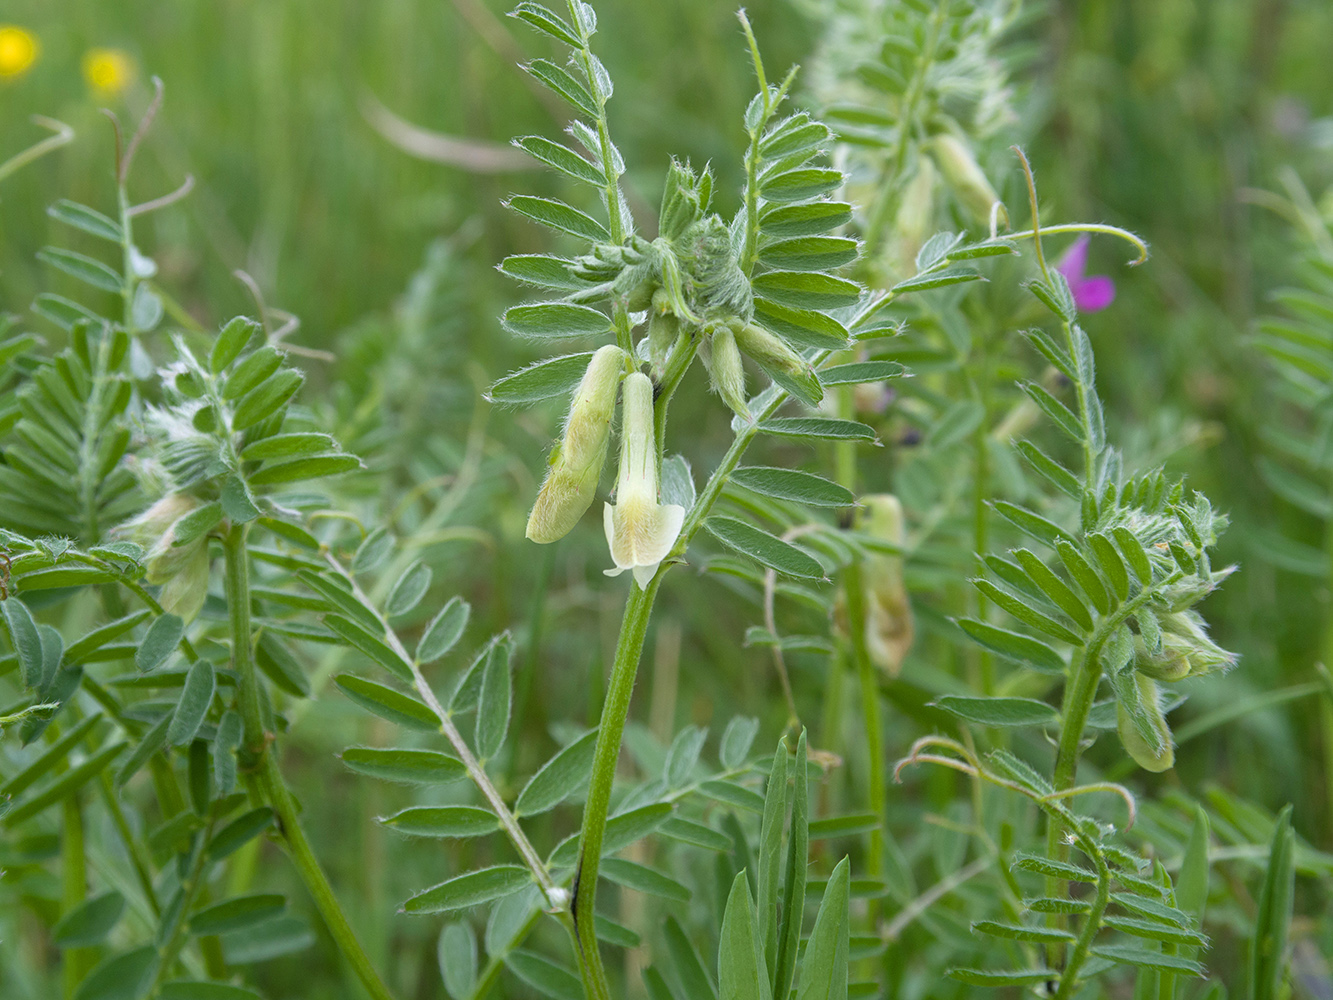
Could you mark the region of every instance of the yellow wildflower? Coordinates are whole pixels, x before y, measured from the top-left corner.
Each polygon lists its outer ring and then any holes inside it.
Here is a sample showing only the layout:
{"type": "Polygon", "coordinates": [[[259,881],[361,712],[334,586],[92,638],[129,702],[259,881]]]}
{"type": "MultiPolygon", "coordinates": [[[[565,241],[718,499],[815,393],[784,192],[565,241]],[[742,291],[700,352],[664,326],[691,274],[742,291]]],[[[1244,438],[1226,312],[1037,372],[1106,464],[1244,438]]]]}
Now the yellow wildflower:
{"type": "Polygon", "coordinates": [[[40,52],[40,46],[35,36],[24,28],[14,25],[0,25],[0,78],[15,78],[25,73],[36,61],[40,52]]]}
{"type": "Polygon", "coordinates": [[[82,64],[85,79],[98,96],[107,97],[115,96],[125,90],[133,80],[136,74],[136,66],[131,56],[122,50],[109,48],[90,49],[85,55],[82,64]]]}

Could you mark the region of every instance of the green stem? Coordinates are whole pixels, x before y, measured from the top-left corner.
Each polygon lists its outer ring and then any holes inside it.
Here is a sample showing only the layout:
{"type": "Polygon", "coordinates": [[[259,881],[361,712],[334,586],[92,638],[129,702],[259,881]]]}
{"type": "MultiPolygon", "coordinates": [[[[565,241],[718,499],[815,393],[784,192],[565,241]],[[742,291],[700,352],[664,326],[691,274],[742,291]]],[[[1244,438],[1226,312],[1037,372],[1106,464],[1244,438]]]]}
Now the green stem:
{"type": "Polygon", "coordinates": [[[263,724],[259,683],[254,661],[250,618],[251,610],[248,561],[246,546],[247,526],[242,524],[232,525],[224,537],[225,590],[228,607],[233,667],[238,679],[238,701],[243,723],[242,747],[245,765],[254,766],[265,753],[269,739],[263,724]]]}
{"type": "MultiPolygon", "coordinates": [[[[860,682],[868,765],[867,777],[869,810],[876,816],[877,824],[870,833],[867,872],[871,879],[880,880],[883,874],[884,830],[887,809],[885,765],[878,680],[866,643],[866,607],[861,562],[853,561],[844,572],[850,645],[860,682]]],[[[873,928],[877,926],[879,917],[879,902],[873,898],[868,905],[869,924],[873,928]]]]}
{"type": "Polygon", "coordinates": [[[196,837],[194,841],[189,872],[179,889],[181,900],[179,906],[168,905],[169,921],[162,929],[169,929],[159,953],[159,960],[153,984],[147,996],[155,996],[163,982],[170,976],[179,955],[187,939],[187,918],[205,881],[203,875],[208,859],[207,845],[212,835],[214,825],[211,821],[196,837]]]}
{"type": "Polygon", "coordinates": [[[392,1000],[392,994],[378,976],[339,903],[301,827],[295,805],[279,771],[273,753],[265,752],[259,766],[258,780],[265,796],[277,814],[283,842],[339,949],[370,996],[376,1000],[392,1000]]]}
{"type": "Polygon", "coordinates": [[[150,865],[142,842],[133,834],[108,776],[103,772],[99,777],[99,784],[102,797],[133,867],[142,892],[149,907],[156,918],[161,916],[161,908],[152,879],[150,865]]]}
{"type": "Polygon", "coordinates": [[[224,537],[225,576],[233,666],[238,679],[238,700],[244,725],[242,764],[256,773],[261,790],[278,817],[281,834],[288,851],[338,947],[373,1000],[392,1000],[392,995],[380,979],[350,925],[301,828],[295,805],[280,773],[263,724],[258,678],[253,657],[246,526],[233,524],[224,537]]]}
{"type": "MultiPolygon", "coordinates": [[[[62,814],[61,849],[62,892],[62,912],[66,915],[85,901],[87,894],[86,860],[84,828],[80,796],[76,793],[64,799],[62,814]]],[[[65,995],[72,998],[78,985],[92,964],[90,950],[84,947],[64,950],[62,976],[65,995]]]]}
{"type": "Polygon", "coordinates": [[[642,653],[652,607],[663,573],[659,569],[646,590],[633,584],[625,609],[598,732],[591,779],[581,827],[579,864],[574,883],[573,912],[580,968],[589,1000],[611,1000],[611,993],[599,951],[595,928],[596,887],[615,771],[639,662],[642,653]]]}
{"type": "Polygon", "coordinates": [[[1109,900],[1111,878],[1109,869],[1101,853],[1091,849],[1090,854],[1096,864],[1098,879],[1096,896],[1081,933],[1075,944],[1073,951],[1062,973],[1054,1000],[1068,1000],[1078,983],[1078,975],[1089,953],[1093,941],[1101,926],[1101,920],[1109,900]]]}

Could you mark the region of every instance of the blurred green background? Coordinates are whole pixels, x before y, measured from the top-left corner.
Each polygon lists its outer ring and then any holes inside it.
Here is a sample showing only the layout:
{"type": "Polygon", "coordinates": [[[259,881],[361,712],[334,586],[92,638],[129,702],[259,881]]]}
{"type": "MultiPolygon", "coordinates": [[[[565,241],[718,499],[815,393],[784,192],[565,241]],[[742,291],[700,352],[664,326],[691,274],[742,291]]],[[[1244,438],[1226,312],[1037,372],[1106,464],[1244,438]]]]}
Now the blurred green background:
{"type": "MultiPolygon", "coordinates": [[[[197,188],[179,207],[149,216],[137,236],[163,268],[159,280],[203,326],[254,308],[233,268],[253,275],[269,304],[300,315],[296,344],[336,353],[338,361],[309,361],[312,383],[334,387],[316,406],[387,475],[363,482],[367,509],[390,510],[411,529],[416,513],[396,507],[407,489],[454,473],[469,454],[480,470],[431,554],[442,586],[470,595],[485,626],[548,631],[544,662],[526,664],[528,725],[583,715],[598,699],[603,660],[587,656],[590,634],[611,645],[619,612],[594,525],[557,556],[521,545],[522,522],[557,412],[488,417],[478,388],[535,356],[501,332],[496,316],[523,293],[492,269],[505,254],[548,248],[549,237],[501,206],[514,191],[562,192],[559,180],[531,169],[482,172],[417,159],[388,141],[368,120],[374,101],[419,127],[504,148],[512,135],[559,133],[565,118],[514,63],[545,52],[545,40],[503,16],[504,4],[484,1],[122,0],[6,0],[0,19],[35,35],[41,52],[27,72],[0,80],[0,159],[38,139],[34,112],[69,122],[77,141],[10,179],[0,193],[0,305],[19,312],[37,291],[67,286],[33,257],[45,243],[69,240],[44,213],[61,196],[106,209],[113,198],[111,129],[99,107],[135,121],[149,102],[153,74],[166,83],[166,107],[137,164],[132,193],[146,201],[194,176],[197,188]],[[98,90],[85,76],[92,49],[119,50],[128,72],[123,87],[98,90]],[[587,670],[587,683],[544,690],[545,671],[587,670]],[[551,589],[549,618],[526,621],[538,593],[551,589]]],[[[1159,454],[1234,518],[1221,552],[1244,570],[1205,606],[1220,643],[1243,653],[1238,671],[1191,686],[1185,719],[1312,676],[1330,595],[1263,560],[1267,537],[1280,532],[1322,546],[1322,525],[1276,502],[1254,469],[1258,435],[1273,406],[1260,360],[1244,341],[1271,288],[1291,282],[1295,252],[1288,224],[1252,203],[1247,190],[1276,188],[1281,167],[1291,164],[1333,217],[1333,5],[1324,0],[1092,0],[1035,5],[1022,30],[1019,140],[1032,152],[1048,217],[1109,222],[1141,233],[1154,248],[1149,264],[1127,273],[1120,246],[1094,245],[1092,272],[1114,274],[1120,294],[1114,308],[1088,318],[1115,431],[1131,451],[1159,454]]],[[[714,163],[724,213],[736,204],[742,111],[754,85],[731,4],[709,0],[603,0],[599,50],[619,88],[610,110],[636,204],[655,206],[668,154],[714,163]]],[[[1223,785],[1270,807],[1294,799],[1298,829],[1320,847],[1333,847],[1333,811],[1317,712],[1309,701],[1249,715],[1191,744],[1162,787],[1223,785]]],[[[765,656],[739,648],[747,617],[717,596],[714,582],[681,582],[669,590],[661,621],[686,623],[680,717],[721,725],[733,705],[754,711],[776,699],[765,656]],[[726,669],[689,672],[703,660],[726,669]]],[[[771,69],[810,60],[818,30],[817,4],[759,0],[747,9],[771,69]]],[[[327,852],[335,881],[385,888],[357,859],[376,858],[378,793],[346,782],[362,843],[327,852]]],[[[297,726],[312,763],[297,785],[328,780],[329,756],[362,721],[329,698],[311,707],[323,724],[297,726]]],[[[1013,206],[1019,191],[1013,161],[996,156],[997,186],[1013,206]]],[[[390,894],[364,907],[387,949],[390,894]]],[[[686,449],[704,457],[724,442],[720,421],[686,449]]],[[[433,940],[421,929],[419,960],[433,962],[433,940]]],[[[796,677],[817,698],[819,673],[796,677]]]]}

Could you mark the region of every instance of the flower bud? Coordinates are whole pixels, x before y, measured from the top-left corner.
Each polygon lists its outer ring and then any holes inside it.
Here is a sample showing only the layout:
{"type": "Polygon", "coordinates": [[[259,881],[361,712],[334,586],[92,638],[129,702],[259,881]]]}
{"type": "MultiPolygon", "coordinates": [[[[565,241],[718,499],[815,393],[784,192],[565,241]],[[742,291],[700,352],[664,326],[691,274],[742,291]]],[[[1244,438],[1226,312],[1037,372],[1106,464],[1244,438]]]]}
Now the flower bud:
{"type": "Polygon", "coordinates": [[[896,239],[896,259],[891,264],[905,275],[913,273],[915,257],[934,228],[934,194],[938,175],[932,163],[928,158],[923,157],[918,160],[916,172],[903,190],[894,223],[894,232],[896,239]]]}
{"type": "Polygon", "coordinates": [[[202,535],[186,544],[177,544],[177,527],[181,520],[199,507],[198,501],[187,494],[173,493],[162,498],[137,517],[115,531],[149,550],[144,562],[146,583],[163,587],[157,599],[165,611],[178,615],[188,623],[199,613],[207,594],[210,566],[207,535],[202,535]]]}
{"type": "MultiPolygon", "coordinates": [[[[871,662],[891,676],[897,676],[914,639],[914,619],[903,576],[902,556],[872,551],[862,561],[862,577],[865,596],[865,641],[871,662]]],[[[857,529],[897,548],[904,545],[904,512],[898,497],[888,494],[864,496],[854,522],[857,529]]],[[[846,593],[840,593],[835,604],[835,623],[843,637],[847,634],[846,593]]]]}
{"type": "Polygon", "coordinates": [[[1208,636],[1204,619],[1197,612],[1184,611],[1163,616],[1161,620],[1164,650],[1173,650],[1188,663],[1188,676],[1199,676],[1219,670],[1227,670],[1236,664],[1237,656],[1219,646],[1208,636]]]}
{"type": "Polygon", "coordinates": [[[667,293],[660,287],[653,295],[647,333],[647,356],[655,371],[659,372],[665,367],[668,356],[679,335],[680,324],[675,314],[670,311],[667,293]]]}
{"type": "Polygon", "coordinates": [[[932,139],[932,153],[954,194],[965,209],[980,222],[989,222],[993,205],[1000,199],[967,145],[953,134],[944,133],[932,139]]]}
{"type": "Polygon", "coordinates": [[[813,406],[817,405],[823,397],[823,388],[812,366],[781,339],[757,324],[750,323],[733,327],[737,347],[756,362],[771,378],[789,392],[813,406]]]}
{"type": "Polygon", "coordinates": [[[708,341],[704,362],[709,374],[712,389],[718,394],[733,412],[748,421],[750,416],[746,403],[745,376],[742,359],[732,330],[727,325],[721,325],[714,330],[708,341]]]}
{"type": "Polygon", "coordinates": [[[1134,645],[1134,669],[1140,673],[1157,681],[1172,682],[1181,680],[1189,675],[1190,669],[1187,651],[1182,649],[1178,637],[1170,637],[1163,635],[1162,640],[1162,649],[1157,652],[1151,651],[1140,636],[1135,636],[1134,645]]]}
{"type": "Polygon", "coordinates": [[[1174,763],[1174,750],[1171,734],[1162,711],[1159,692],[1155,680],[1135,671],[1132,682],[1136,687],[1139,723],[1125,707],[1122,699],[1117,702],[1117,727],[1122,744],[1131,757],[1140,767],[1155,773],[1170,769],[1174,763]]]}
{"type": "Polygon", "coordinates": [[[658,503],[659,479],[654,422],[652,383],[646,375],[636,372],[625,378],[622,409],[621,448],[615,503],[604,505],[604,527],[615,569],[605,571],[610,577],[630,569],[639,587],[645,590],[680,533],[685,513],[683,506],[658,503]]]}
{"type": "Polygon", "coordinates": [[[573,398],[561,443],[552,452],[549,470],[528,519],[526,537],[538,543],[551,543],[565,536],[591,505],[606,453],[611,419],[625,353],[618,346],[606,345],[595,353],[573,398]]]}
{"type": "Polygon", "coordinates": [[[176,614],[187,623],[191,622],[199,613],[207,596],[210,573],[210,562],[206,536],[188,546],[182,546],[188,556],[173,575],[163,584],[158,596],[158,600],[164,612],[176,614]]]}

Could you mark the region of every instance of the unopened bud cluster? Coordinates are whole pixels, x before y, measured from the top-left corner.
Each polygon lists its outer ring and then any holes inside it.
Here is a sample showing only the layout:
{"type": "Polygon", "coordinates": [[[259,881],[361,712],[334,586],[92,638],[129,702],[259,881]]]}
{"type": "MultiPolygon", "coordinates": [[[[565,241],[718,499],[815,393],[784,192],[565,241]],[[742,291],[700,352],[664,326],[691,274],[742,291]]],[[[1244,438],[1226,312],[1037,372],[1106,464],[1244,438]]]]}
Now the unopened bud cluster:
{"type": "Polygon", "coordinates": [[[654,411],[655,386],[681,374],[696,350],[709,375],[711,388],[733,412],[748,420],[745,357],[792,395],[814,406],[823,398],[823,389],[811,363],[787,340],[755,320],[754,295],[730,228],[718,215],[708,213],[713,178],[707,170],[697,173],[686,164],[672,162],[659,217],[659,236],[651,242],[631,233],[622,244],[599,244],[569,265],[570,274],[591,284],[565,299],[581,305],[613,301],[646,327],[646,334],[631,348],[609,345],[595,352],[575,392],[560,440],[551,451],[549,467],[527,522],[526,537],[540,543],[553,542],[567,534],[592,504],[607,451],[617,396],[622,397],[621,446],[615,500],[604,507],[604,524],[616,573],[631,569],[639,585],[645,588],[679,536],[685,513],[681,506],[659,503],[660,454],[654,411]]]}

